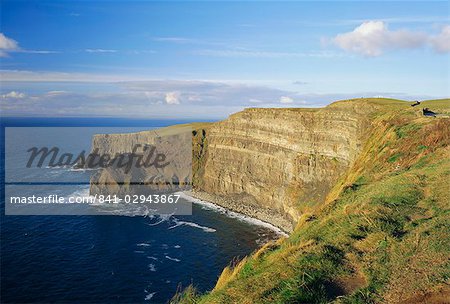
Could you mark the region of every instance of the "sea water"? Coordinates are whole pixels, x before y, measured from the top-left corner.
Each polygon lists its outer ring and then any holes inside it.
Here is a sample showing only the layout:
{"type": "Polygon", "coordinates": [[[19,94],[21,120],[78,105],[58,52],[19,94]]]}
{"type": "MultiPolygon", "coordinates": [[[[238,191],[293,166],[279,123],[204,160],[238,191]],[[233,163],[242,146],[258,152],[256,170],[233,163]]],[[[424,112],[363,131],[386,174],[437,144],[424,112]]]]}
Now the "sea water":
{"type": "MultiPolygon", "coordinates": [[[[129,215],[76,216],[64,215],[45,216],[41,215],[5,215],[4,198],[5,194],[4,157],[2,153],[1,172],[2,187],[0,232],[1,242],[1,303],[166,303],[178,289],[192,284],[201,292],[211,290],[222,270],[232,259],[242,257],[250,253],[267,240],[275,238],[280,235],[269,226],[204,202],[193,200],[193,215],[177,216],[154,216],[148,217],[129,215]]],[[[2,123],[2,145],[4,145],[4,126],[40,126],[101,127],[102,133],[115,133],[118,129],[136,132],[187,121],[164,121],[101,119],[76,119],[3,118],[2,123]]],[[[58,196],[88,195],[90,172],[66,167],[44,168],[44,173],[56,180],[83,180],[87,183],[66,184],[58,188],[58,196]]],[[[93,131],[75,132],[59,145],[89,150],[93,131]]],[[[26,194],[47,195],[45,186],[23,186],[26,194]]],[[[7,172],[17,175],[17,179],[23,179],[25,174],[36,174],[33,170],[23,171],[22,167],[7,172]]],[[[42,143],[51,142],[43,134],[42,143]]],[[[33,180],[37,176],[28,176],[33,180]]]]}

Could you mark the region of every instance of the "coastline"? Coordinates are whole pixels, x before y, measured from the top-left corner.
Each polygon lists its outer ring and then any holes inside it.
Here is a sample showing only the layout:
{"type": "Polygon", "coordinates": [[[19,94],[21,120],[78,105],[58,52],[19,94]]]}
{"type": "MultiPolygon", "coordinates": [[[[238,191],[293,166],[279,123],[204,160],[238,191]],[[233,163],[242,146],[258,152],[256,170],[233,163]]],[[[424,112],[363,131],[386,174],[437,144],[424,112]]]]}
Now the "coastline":
{"type": "Polygon", "coordinates": [[[195,204],[206,206],[207,208],[221,212],[231,217],[240,219],[255,225],[262,226],[272,230],[283,237],[288,237],[292,231],[292,224],[286,219],[281,216],[275,215],[268,210],[252,208],[244,204],[239,204],[235,201],[229,200],[216,195],[212,195],[202,191],[186,191],[181,192],[184,199],[188,200],[195,204]]]}

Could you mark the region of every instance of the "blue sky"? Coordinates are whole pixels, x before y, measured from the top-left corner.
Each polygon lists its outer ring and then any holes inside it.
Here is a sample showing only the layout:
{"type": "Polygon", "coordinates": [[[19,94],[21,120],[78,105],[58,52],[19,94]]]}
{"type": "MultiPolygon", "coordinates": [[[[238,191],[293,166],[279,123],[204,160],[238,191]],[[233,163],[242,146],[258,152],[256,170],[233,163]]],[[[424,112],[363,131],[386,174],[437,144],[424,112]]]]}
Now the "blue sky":
{"type": "Polygon", "coordinates": [[[323,106],[337,99],[367,96],[381,96],[411,99],[449,97],[450,69],[450,22],[448,1],[350,2],[339,1],[255,2],[224,2],[78,1],[6,1],[1,1],[0,59],[1,71],[0,104],[3,115],[26,116],[100,116],[178,118],[220,118],[246,107],[306,107],[323,106]]]}

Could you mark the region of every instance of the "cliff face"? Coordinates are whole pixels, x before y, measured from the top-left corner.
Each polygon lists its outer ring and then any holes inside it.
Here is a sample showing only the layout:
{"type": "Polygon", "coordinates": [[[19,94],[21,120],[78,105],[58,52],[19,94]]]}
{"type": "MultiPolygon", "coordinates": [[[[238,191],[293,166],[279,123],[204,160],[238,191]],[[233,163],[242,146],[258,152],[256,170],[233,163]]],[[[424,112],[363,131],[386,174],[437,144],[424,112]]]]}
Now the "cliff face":
{"type": "Polygon", "coordinates": [[[158,129],[133,133],[113,134],[97,134],[92,137],[92,150],[98,149],[97,150],[99,154],[108,154],[113,155],[117,153],[131,153],[134,146],[139,144],[142,145],[146,144],[153,145],[157,143],[162,138],[171,138],[177,136],[182,136],[183,134],[192,130],[192,125],[178,125],[158,129]]]}
{"type": "MultiPolygon", "coordinates": [[[[242,212],[273,224],[287,231],[292,231],[301,213],[312,209],[323,200],[335,182],[349,168],[359,152],[368,123],[366,114],[372,109],[356,107],[352,104],[339,104],[320,109],[248,109],[230,116],[227,120],[207,125],[177,126],[159,130],[159,134],[175,134],[182,131],[187,127],[193,127],[193,175],[194,195],[217,203],[235,211],[242,212]]],[[[128,134],[96,135],[93,139],[93,148],[106,153],[127,153],[135,143],[154,143],[156,132],[152,131],[128,134]]],[[[112,172],[102,172],[95,177],[97,184],[91,186],[91,193],[119,192],[120,185],[110,186],[112,172]]]]}
{"type": "Polygon", "coordinates": [[[232,208],[241,211],[240,203],[268,210],[263,214],[251,214],[291,231],[302,212],[322,201],[337,179],[350,165],[359,153],[364,132],[367,126],[366,116],[360,115],[354,108],[328,107],[321,109],[248,109],[230,116],[228,119],[214,124],[206,131],[207,147],[203,157],[202,171],[197,179],[196,189],[221,198],[214,199],[220,202],[226,200],[232,208]],[[274,215],[283,216],[283,223],[273,219],[274,215]]]}
{"type": "Polygon", "coordinates": [[[91,177],[90,194],[113,195],[142,194],[152,191],[172,191],[188,189],[192,184],[192,125],[178,125],[178,126],[134,133],[114,134],[96,134],[92,140],[92,151],[99,157],[109,156],[115,161],[112,165],[104,166],[91,177]]]}

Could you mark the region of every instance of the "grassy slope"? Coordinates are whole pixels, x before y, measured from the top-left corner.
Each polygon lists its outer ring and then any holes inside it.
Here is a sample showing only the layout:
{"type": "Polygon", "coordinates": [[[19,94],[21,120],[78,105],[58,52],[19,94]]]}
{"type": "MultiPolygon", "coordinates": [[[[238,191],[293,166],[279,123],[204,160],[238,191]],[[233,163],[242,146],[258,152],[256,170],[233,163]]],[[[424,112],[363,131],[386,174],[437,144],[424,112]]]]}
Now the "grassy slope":
{"type": "MultiPolygon", "coordinates": [[[[419,107],[413,108],[403,102],[392,100],[352,100],[345,103],[369,103],[382,106],[372,117],[373,128],[360,156],[349,171],[334,187],[323,204],[311,213],[303,215],[295,231],[289,238],[270,243],[242,261],[225,269],[212,292],[204,295],[196,295],[194,289],[190,287],[174,298],[174,302],[193,303],[313,303],[412,303],[424,301],[431,303],[447,296],[450,273],[450,119],[445,117],[435,118],[422,117],[419,107]]],[[[424,101],[423,106],[448,115],[450,111],[450,100],[424,101]]]]}

